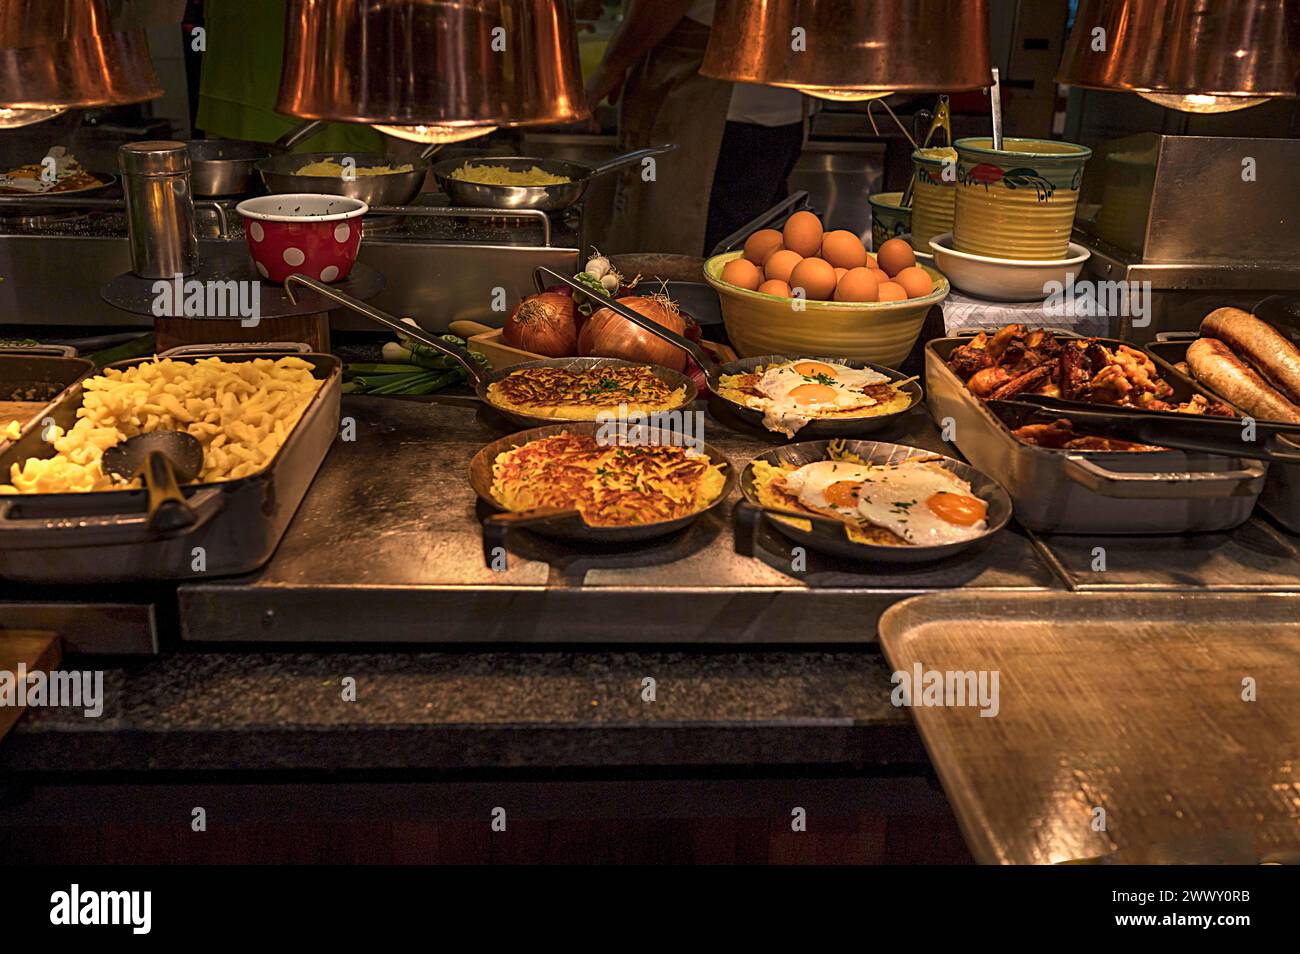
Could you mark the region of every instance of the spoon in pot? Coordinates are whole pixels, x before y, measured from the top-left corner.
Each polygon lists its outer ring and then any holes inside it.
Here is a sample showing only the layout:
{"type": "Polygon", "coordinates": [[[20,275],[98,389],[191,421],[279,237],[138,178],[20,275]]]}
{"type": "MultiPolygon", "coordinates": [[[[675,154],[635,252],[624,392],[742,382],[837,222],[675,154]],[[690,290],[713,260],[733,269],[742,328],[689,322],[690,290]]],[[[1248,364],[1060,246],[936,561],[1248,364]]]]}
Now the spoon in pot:
{"type": "Polygon", "coordinates": [[[148,492],[148,524],[150,528],[162,532],[177,530],[194,524],[198,518],[179,490],[179,484],[193,481],[203,467],[203,447],[193,436],[181,431],[161,430],[137,435],[104,451],[101,463],[105,472],[129,480],[143,476],[148,492]]]}

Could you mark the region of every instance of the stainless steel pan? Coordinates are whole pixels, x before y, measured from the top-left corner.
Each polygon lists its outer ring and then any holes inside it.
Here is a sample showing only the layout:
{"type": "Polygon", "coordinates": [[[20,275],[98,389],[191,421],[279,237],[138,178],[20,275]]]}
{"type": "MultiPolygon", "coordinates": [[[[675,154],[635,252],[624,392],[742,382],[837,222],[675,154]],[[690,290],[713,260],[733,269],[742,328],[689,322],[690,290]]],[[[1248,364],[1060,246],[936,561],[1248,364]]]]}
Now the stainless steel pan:
{"type": "Polygon", "coordinates": [[[587,358],[571,357],[539,360],[485,372],[466,349],[450,344],[410,323],[403,322],[383,311],[316,281],[295,274],[286,281],[286,290],[292,299],[291,285],[300,284],[398,333],[403,334],[457,361],[463,369],[478,399],[498,414],[521,426],[530,427],[555,423],[563,418],[527,414],[515,411],[494,402],[489,398],[488,390],[491,385],[522,369],[543,367],[584,370],[589,368],[646,366],[672,390],[684,389],[683,398],[665,410],[670,412],[689,407],[698,398],[698,390],[693,380],[680,372],[654,365],[646,365],[614,358],[587,358]]]}
{"type": "MultiPolygon", "coordinates": [[[[527,529],[542,535],[577,543],[616,544],[638,542],[666,535],[685,527],[726,500],[736,485],[736,473],[730,460],[716,448],[706,443],[699,449],[713,462],[723,466],[725,483],[717,498],[704,508],[686,516],[654,523],[609,527],[587,525],[576,510],[541,509],[518,512],[505,511],[492,493],[494,461],[499,454],[539,439],[564,433],[573,435],[596,434],[603,425],[592,422],[577,422],[564,424],[552,424],[503,437],[483,447],[471,461],[469,468],[470,483],[479,499],[499,513],[488,518],[483,525],[483,543],[485,563],[500,566],[500,556],[505,553],[508,534],[513,529],[527,529]]],[[[627,444],[662,443],[681,443],[677,432],[644,425],[628,427],[627,444]]]]}
{"type": "Polygon", "coordinates": [[[250,191],[257,161],[289,149],[308,138],[325,125],[322,121],[308,121],[298,125],[272,143],[219,138],[186,141],[191,163],[191,187],[193,195],[206,197],[236,195],[250,191]]]}
{"type": "Polygon", "coordinates": [[[868,441],[840,441],[843,450],[873,464],[891,464],[914,458],[932,459],[970,485],[974,495],[985,501],[988,506],[985,531],[970,540],[934,546],[889,546],[858,543],[846,536],[844,522],[827,517],[775,510],[763,506],[759,500],[754,477],[754,462],[763,461],[776,466],[787,463],[797,467],[830,458],[830,439],[788,445],[759,455],[747,465],[740,479],[740,489],[745,499],[735,509],[735,548],[740,555],[755,556],[759,521],[766,515],[776,530],[794,542],[833,556],[877,562],[906,563],[928,562],[953,556],[984,541],[1006,526],[1012,515],[1012,501],[1004,488],[989,476],[966,463],[919,448],[889,443],[868,441]],[[790,518],[810,522],[811,529],[805,530],[790,523],[790,518]]]}
{"type": "MultiPolygon", "coordinates": [[[[707,401],[711,413],[724,424],[740,424],[742,429],[754,430],[770,438],[783,440],[842,437],[859,437],[885,428],[909,412],[924,400],[920,384],[898,371],[870,363],[834,357],[807,355],[765,355],[736,360],[719,366],[694,342],[648,319],[614,300],[602,300],[599,305],[609,308],[645,330],[686,351],[701,369],[709,387],[707,401]],[[859,369],[871,369],[887,376],[893,381],[906,381],[903,390],[911,397],[908,406],[900,411],[868,417],[810,421],[799,430],[796,438],[787,438],[766,428],[763,423],[763,412],[723,397],[719,392],[722,376],[747,373],[759,366],[804,359],[832,362],[859,369]]],[[[539,288],[558,283],[585,293],[591,292],[585,286],[544,266],[535,268],[535,282],[539,288]]]]}
{"type": "Polygon", "coordinates": [[[395,159],[380,153],[351,153],[344,151],[287,154],[260,159],[255,164],[269,194],[321,193],[342,195],[361,200],[372,206],[399,206],[409,204],[419,193],[431,166],[427,157],[442,146],[435,143],[426,147],[417,159],[395,159]],[[316,161],[341,161],[345,159],[355,160],[356,168],[411,166],[409,171],[395,171],[374,175],[358,175],[350,179],[340,177],[300,175],[296,171],[316,161]]]}
{"type": "MultiPolygon", "coordinates": [[[[0,496],[0,578],[52,584],[184,579],[248,572],[265,563],[271,556],[338,433],[342,364],[333,355],[304,353],[302,345],[270,344],[266,345],[191,345],[164,353],[175,360],[192,361],[215,354],[226,361],[244,361],[276,354],[296,353],[311,364],[322,386],[268,466],[250,476],[223,482],[187,485],[182,490],[197,519],[192,525],[168,533],[149,527],[146,489],[0,496]]],[[[38,427],[27,427],[19,440],[0,451],[0,472],[7,475],[12,464],[53,453],[38,427]]],[[[49,417],[66,430],[74,424],[85,392],[80,380],[51,405],[49,417]]],[[[153,359],[141,358],[109,365],[120,370],[153,359]]]]}
{"type": "Polygon", "coordinates": [[[592,179],[650,156],[671,152],[677,148],[677,144],[667,144],[633,151],[595,166],[574,161],[513,156],[486,156],[468,159],[448,159],[435,164],[432,171],[439,186],[449,197],[454,205],[500,209],[535,209],[547,212],[559,211],[579,202],[592,179]],[[516,186],[475,183],[453,178],[452,173],[467,163],[471,165],[491,165],[504,166],[514,171],[525,171],[535,166],[547,172],[568,178],[570,182],[546,186],[516,186]]]}
{"type": "MultiPolygon", "coordinates": [[[[1013,435],[1010,428],[970,391],[946,363],[953,350],[969,338],[953,337],[928,341],[925,348],[927,401],[933,417],[972,464],[1004,484],[1014,503],[1017,521],[1031,529],[1045,532],[1136,535],[1228,530],[1247,520],[1262,488],[1269,465],[1260,462],[1221,455],[1182,451],[1142,452],[1058,450],[1024,444],[1013,435]]],[[[1207,393],[1160,369],[1181,401],[1195,392],[1207,393]]],[[[1120,344],[1102,338],[1102,344],[1120,344]]]]}

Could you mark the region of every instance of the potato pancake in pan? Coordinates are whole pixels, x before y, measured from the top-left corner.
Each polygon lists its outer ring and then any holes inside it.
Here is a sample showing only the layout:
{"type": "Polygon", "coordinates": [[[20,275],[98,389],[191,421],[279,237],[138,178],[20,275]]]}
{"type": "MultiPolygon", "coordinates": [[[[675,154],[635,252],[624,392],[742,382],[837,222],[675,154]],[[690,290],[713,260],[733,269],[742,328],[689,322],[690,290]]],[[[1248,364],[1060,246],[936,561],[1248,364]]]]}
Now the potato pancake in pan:
{"type": "Polygon", "coordinates": [[[589,526],[631,526],[672,520],[701,511],[713,503],[726,485],[722,468],[705,455],[672,445],[601,443],[593,436],[563,434],[535,440],[498,455],[493,464],[492,494],[505,510],[523,511],[541,507],[577,509],[589,526]]]}
{"type": "Polygon", "coordinates": [[[495,406],[515,413],[566,420],[595,420],[601,412],[618,411],[622,404],[628,413],[648,414],[679,408],[685,396],[685,387],[673,388],[647,366],[617,366],[580,369],[549,367],[523,368],[490,385],[487,390],[487,400],[495,406]]]}

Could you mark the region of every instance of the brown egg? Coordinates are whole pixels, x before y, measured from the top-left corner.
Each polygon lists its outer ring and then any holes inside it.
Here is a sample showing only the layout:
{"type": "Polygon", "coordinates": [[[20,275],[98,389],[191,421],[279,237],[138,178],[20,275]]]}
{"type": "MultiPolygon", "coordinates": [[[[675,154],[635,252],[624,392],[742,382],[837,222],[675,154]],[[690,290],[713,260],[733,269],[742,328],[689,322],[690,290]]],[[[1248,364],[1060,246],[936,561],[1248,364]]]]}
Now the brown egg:
{"type": "Polygon", "coordinates": [[[769,280],[774,279],[789,282],[794,268],[803,260],[803,256],[792,250],[784,249],[776,252],[769,257],[764,266],[764,277],[769,280]]]}
{"type": "Polygon", "coordinates": [[[882,269],[892,278],[905,268],[915,265],[915,254],[910,244],[902,238],[892,238],[883,243],[877,253],[878,266],[882,269]]]}
{"type": "Polygon", "coordinates": [[[813,213],[806,211],[798,211],[786,221],[783,232],[784,247],[794,251],[805,257],[817,256],[821,247],[823,236],[823,230],[820,220],[813,213]]]}
{"type": "Polygon", "coordinates": [[[749,290],[756,290],[764,278],[756,265],[744,258],[739,258],[726,263],[722,270],[721,275],[722,280],[749,290]]]}
{"type": "Polygon", "coordinates": [[[895,282],[903,287],[907,292],[909,298],[922,297],[929,294],[933,288],[933,283],[928,273],[920,266],[913,265],[900,271],[895,278],[895,282]]]}
{"type": "Polygon", "coordinates": [[[900,285],[892,281],[887,281],[879,284],[878,289],[879,301],[883,302],[890,301],[899,301],[907,299],[909,297],[905,289],[900,285]]]}
{"type": "Polygon", "coordinates": [[[883,283],[891,281],[890,275],[884,271],[878,268],[872,268],[871,270],[878,283],[883,283]]]}
{"type": "Polygon", "coordinates": [[[761,284],[757,290],[762,293],[788,298],[791,297],[791,292],[790,285],[785,281],[777,279],[769,279],[761,284]]]}
{"type": "Polygon", "coordinates": [[[835,267],[834,270],[836,279],[838,285],[839,280],[847,273],[848,269],[841,267],[835,267]]]}
{"type": "Polygon", "coordinates": [[[743,257],[752,263],[761,266],[770,253],[782,245],[782,233],[774,229],[761,229],[750,235],[744,243],[743,257]]]}
{"type": "Polygon", "coordinates": [[[803,260],[795,267],[789,280],[792,289],[803,288],[805,298],[812,300],[824,301],[830,299],[835,291],[836,283],[833,267],[823,259],[811,257],[803,260]]]}
{"type": "Polygon", "coordinates": [[[863,266],[847,271],[837,284],[833,300],[843,302],[869,302],[878,300],[878,288],[879,284],[872,270],[863,266]]]}
{"type": "Polygon", "coordinates": [[[865,247],[859,238],[848,230],[837,230],[825,234],[822,243],[822,256],[836,268],[850,269],[866,265],[867,255],[865,247]]]}

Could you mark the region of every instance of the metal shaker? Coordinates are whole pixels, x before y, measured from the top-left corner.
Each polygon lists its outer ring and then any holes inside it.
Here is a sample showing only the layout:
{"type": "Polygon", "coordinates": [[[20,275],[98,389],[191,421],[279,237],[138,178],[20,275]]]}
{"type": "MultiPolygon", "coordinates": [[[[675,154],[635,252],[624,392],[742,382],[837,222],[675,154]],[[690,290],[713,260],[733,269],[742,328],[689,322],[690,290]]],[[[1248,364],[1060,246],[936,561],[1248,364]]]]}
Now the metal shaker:
{"type": "Polygon", "coordinates": [[[197,270],[198,258],[195,216],[190,180],[190,155],[183,142],[162,140],[127,143],[118,149],[118,159],[126,205],[128,233],[133,273],[145,278],[171,278],[178,274],[190,274],[197,270]]]}

